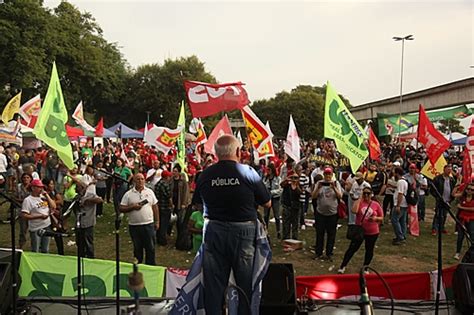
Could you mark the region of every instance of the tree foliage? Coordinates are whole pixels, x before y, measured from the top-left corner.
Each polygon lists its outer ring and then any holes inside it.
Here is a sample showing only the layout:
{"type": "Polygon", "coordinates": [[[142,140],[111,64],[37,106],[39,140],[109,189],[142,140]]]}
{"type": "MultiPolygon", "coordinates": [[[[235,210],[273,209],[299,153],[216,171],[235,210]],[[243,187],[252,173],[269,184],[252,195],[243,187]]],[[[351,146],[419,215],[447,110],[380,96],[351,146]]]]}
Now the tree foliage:
{"type": "MultiPolygon", "coordinates": [[[[288,92],[284,91],[277,93],[276,96],[268,100],[259,100],[254,102],[252,108],[256,114],[260,117],[263,122],[270,121],[271,128],[276,137],[285,138],[287,133],[289,122],[289,116],[292,115],[299,135],[305,139],[318,139],[323,137],[324,127],[324,113],[326,86],[321,87],[305,85],[300,85],[288,92]]],[[[350,108],[350,104],[346,99],[341,96],[346,105],[350,108]]]]}
{"type": "MultiPolygon", "coordinates": [[[[150,122],[154,122],[166,126],[174,128],[177,122],[181,101],[186,100],[183,84],[183,80],[191,80],[207,82],[216,82],[215,78],[205,70],[204,64],[195,56],[183,57],[174,60],[168,59],[164,61],[163,65],[157,64],[145,65],[140,67],[132,74],[127,82],[127,88],[128,90],[121,103],[123,110],[120,111],[120,116],[112,117],[116,119],[121,119],[135,126],[142,126],[147,117],[147,111],[150,112],[150,122]],[[129,111],[131,107],[134,111],[129,111]]],[[[187,113],[186,116],[189,122],[191,115],[189,111],[189,107],[186,106],[187,113]]]]}
{"type": "Polygon", "coordinates": [[[101,29],[92,16],[88,13],[82,13],[75,7],[67,2],[62,2],[53,10],[43,8],[40,1],[28,0],[8,1],[0,6],[0,77],[1,99],[5,102],[18,90],[23,90],[23,101],[39,93],[44,97],[49,83],[52,62],[56,61],[66,105],[70,111],[82,99],[86,111],[104,113],[107,107],[114,107],[119,101],[124,90],[127,73],[126,63],[115,44],[109,43],[103,38],[101,29]]]}
{"type": "Polygon", "coordinates": [[[438,130],[443,133],[445,134],[449,134],[451,132],[456,132],[463,133],[465,132],[464,128],[461,124],[460,126],[460,121],[456,119],[450,119],[446,120],[440,120],[439,123],[438,130]]]}

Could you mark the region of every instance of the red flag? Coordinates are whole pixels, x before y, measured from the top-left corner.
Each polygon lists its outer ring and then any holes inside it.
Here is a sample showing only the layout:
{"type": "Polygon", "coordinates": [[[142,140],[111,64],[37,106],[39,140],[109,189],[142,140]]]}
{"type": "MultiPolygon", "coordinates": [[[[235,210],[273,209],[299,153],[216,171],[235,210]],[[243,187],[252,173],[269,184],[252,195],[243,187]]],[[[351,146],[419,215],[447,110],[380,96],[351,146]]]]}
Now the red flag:
{"type": "Polygon", "coordinates": [[[472,173],[474,169],[474,117],[471,122],[470,128],[469,128],[465,146],[464,153],[463,165],[462,167],[463,183],[467,184],[471,181],[472,177],[472,173]]]}
{"type": "Polygon", "coordinates": [[[450,143],[433,125],[429,119],[422,105],[420,103],[419,110],[419,116],[418,135],[417,140],[425,146],[428,157],[432,164],[434,165],[440,156],[450,147],[450,143]]]}
{"type": "Polygon", "coordinates": [[[102,137],[104,132],[103,118],[102,116],[98,123],[95,129],[95,135],[98,137],[102,137]]]}
{"type": "Polygon", "coordinates": [[[381,155],[381,151],[380,144],[378,140],[371,127],[369,127],[369,145],[370,159],[375,160],[379,160],[381,155]]]}
{"type": "Polygon", "coordinates": [[[207,141],[204,145],[204,149],[206,153],[210,153],[215,155],[214,145],[216,141],[220,136],[224,134],[228,134],[232,135],[232,130],[226,114],[218,123],[213,130],[210,135],[207,141]]]}
{"type": "Polygon", "coordinates": [[[193,81],[184,81],[184,84],[188,101],[193,117],[205,117],[224,111],[230,111],[236,109],[240,109],[249,104],[248,96],[241,82],[220,84],[212,84],[193,81]]]}

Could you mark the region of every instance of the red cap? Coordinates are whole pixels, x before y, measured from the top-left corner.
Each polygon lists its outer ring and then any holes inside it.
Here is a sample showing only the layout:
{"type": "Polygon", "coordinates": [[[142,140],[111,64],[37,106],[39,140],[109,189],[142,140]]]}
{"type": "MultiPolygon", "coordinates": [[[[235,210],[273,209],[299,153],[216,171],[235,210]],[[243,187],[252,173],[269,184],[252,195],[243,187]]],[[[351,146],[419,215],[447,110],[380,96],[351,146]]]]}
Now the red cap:
{"type": "Polygon", "coordinates": [[[328,167],[326,167],[323,172],[325,174],[332,174],[333,172],[332,168],[328,167]]]}
{"type": "Polygon", "coordinates": [[[163,170],[161,174],[162,177],[171,177],[172,175],[172,173],[171,172],[167,170],[163,170]]]}
{"type": "Polygon", "coordinates": [[[32,186],[40,187],[44,187],[44,185],[40,179],[33,179],[30,184],[32,186]]]}
{"type": "Polygon", "coordinates": [[[409,168],[412,169],[417,169],[417,168],[416,164],[413,163],[409,165],[409,168]]]}

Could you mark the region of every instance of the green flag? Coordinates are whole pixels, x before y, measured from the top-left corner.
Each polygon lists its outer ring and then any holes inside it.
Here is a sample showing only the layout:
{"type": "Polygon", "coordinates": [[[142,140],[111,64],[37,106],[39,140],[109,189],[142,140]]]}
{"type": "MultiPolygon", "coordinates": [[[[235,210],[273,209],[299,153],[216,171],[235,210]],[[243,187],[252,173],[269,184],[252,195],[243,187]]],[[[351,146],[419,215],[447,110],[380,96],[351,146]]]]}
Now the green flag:
{"type": "Polygon", "coordinates": [[[178,151],[177,152],[177,161],[180,166],[181,166],[183,171],[184,171],[186,167],[185,160],[185,132],[186,134],[185,125],[185,116],[184,101],[182,101],[181,105],[180,114],[178,119],[177,128],[182,127],[181,133],[176,143],[178,151]]]}
{"type": "Polygon", "coordinates": [[[349,159],[352,171],[355,173],[363,162],[367,157],[369,153],[367,148],[364,143],[364,139],[367,137],[363,129],[345,106],[343,102],[335,91],[328,82],[327,85],[324,124],[324,137],[334,139],[338,151],[349,159]]]}
{"type": "Polygon", "coordinates": [[[65,125],[68,119],[68,114],[65,105],[55,63],[53,61],[52,73],[47,93],[45,98],[35,126],[33,132],[36,137],[41,140],[49,146],[57,151],[58,156],[66,166],[70,169],[74,168],[72,149],[66,131],[65,125]]]}

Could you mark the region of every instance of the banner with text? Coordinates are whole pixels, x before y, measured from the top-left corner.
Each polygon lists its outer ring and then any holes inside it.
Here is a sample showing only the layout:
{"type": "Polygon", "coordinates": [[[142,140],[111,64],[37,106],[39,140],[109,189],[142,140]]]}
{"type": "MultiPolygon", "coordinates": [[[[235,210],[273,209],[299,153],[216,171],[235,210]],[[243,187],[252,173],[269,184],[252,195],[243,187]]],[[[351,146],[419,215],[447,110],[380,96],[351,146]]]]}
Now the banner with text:
{"type": "MultiPolygon", "coordinates": [[[[24,297],[31,296],[68,297],[77,296],[77,257],[27,252],[22,252],[19,271],[22,280],[18,295],[24,297]]],[[[115,262],[111,261],[95,259],[87,259],[83,258],[83,281],[82,285],[86,296],[93,297],[111,297],[115,296],[116,279],[115,270],[115,262]]],[[[162,297],[164,286],[164,280],[166,268],[157,266],[139,265],[139,271],[142,272],[145,280],[145,287],[140,293],[140,297],[162,297]]],[[[129,289],[127,285],[128,275],[133,270],[133,265],[129,263],[120,263],[120,279],[121,295],[125,297],[133,297],[133,291],[129,289]]]]}

